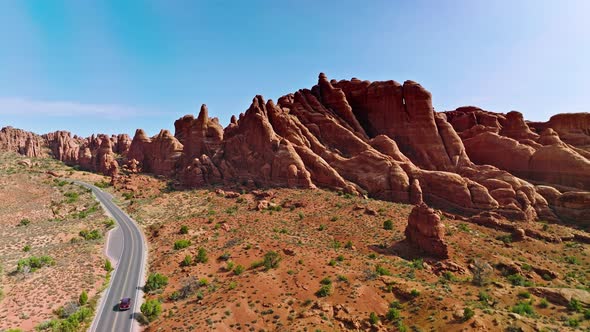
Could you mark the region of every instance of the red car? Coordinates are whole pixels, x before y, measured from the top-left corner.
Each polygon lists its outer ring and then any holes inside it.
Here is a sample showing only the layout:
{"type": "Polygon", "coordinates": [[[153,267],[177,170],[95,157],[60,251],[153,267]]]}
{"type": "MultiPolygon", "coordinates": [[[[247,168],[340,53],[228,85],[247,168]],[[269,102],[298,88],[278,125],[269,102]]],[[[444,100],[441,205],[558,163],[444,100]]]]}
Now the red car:
{"type": "Polygon", "coordinates": [[[119,306],[119,310],[123,311],[124,310],[129,310],[130,308],[131,303],[131,299],[129,298],[124,298],[120,300],[119,306]]]}

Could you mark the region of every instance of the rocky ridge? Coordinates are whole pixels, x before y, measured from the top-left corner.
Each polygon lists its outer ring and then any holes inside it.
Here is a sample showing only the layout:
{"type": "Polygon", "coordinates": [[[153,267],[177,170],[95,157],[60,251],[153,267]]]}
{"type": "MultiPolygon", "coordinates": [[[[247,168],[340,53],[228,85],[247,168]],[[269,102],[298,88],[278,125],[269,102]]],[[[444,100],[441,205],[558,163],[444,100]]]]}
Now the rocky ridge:
{"type": "MultiPolygon", "coordinates": [[[[165,129],[152,138],[139,128],[131,141],[126,135],[113,136],[99,135],[84,139],[61,131],[42,136],[43,141],[56,159],[117,178],[120,173],[141,171],[175,179],[180,187],[195,187],[212,184],[240,185],[250,187],[286,187],[309,188],[321,187],[381,199],[414,204],[422,200],[432,206],[463,215],[473,215],[485,211],[492,211],[510,219],[529,221],[538,219],[553,220],[560,218],[579,220],[586,217],[590,170],[587,114],[556,116],[546,123],[527,123],[517,111],[503,114],[489,112],[473,107],[464,107],[451,112],[438,113],[434,111],[431,94],[418,83],[409,80],[401,84],[394,81],[369,82],[356,79],[336,81],[320,74],[317,86],[283,96],[275,102],[256,95],[247,111],[232,119],[225,129],[216,118],[210,118],[204,104],[197,118],[187,115],[176,121],[174,135],[165,129]]],[[[26,140],[20,139],[10,147],[25,151],[26,140]]]]}

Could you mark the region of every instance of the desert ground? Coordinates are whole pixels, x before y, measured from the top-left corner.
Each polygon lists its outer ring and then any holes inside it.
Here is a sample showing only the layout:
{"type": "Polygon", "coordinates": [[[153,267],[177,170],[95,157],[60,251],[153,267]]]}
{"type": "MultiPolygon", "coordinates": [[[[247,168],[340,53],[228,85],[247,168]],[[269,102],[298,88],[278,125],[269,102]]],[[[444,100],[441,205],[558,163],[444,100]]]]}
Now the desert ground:
{"type": "Polygon", "coordinates": [[[412,248],[404,240],[404,231],[412,206],[370,199],[322,190],[217,188],[177,191],[167,182],[150,176],[131,175],[124,186],[109,189],[119,197],[120,204],[144,227],[149,243],[149,271],[168,277],[167,285],[150,293],[148,298],[162,301],[163,313],[146,327],[146,331],[332,331],[355,330],[394,331],[563,331],[589,328],[589,246],[573,240],[571,226],[539,222],[522,222],[522,227],[538,235],[517,241],[510,234],[440,215],[445,227],[445,240],[450,246],[450,259],[442,261],[431,259],[412,248]]]}
{"type": "Polygon", "coordinates": [[[47,171],[58,172],[66,176],[78,172],[52,159],[28,158],[12,153],[1,152],[0,157],[0,261],[1,268],[0,281],[0,331],[11,328],[29,331],[37,327],[41,330],[66,330],[66,325],[82,330],[91,320],[91,313],[98,299],[97,292],[103,288],[106,280],[105,259],[103,254],[105,234],[110,225],[100,206],[87,190],[51,175],[47,171]],[[64,323],[63,316],[78,312],[76,322],[64,323]],[[79,304],[79,297],[84,290],[89,302],[83,306],[79,304]],[[89,231],[85,238],[80,235],[82,231],[89,231]]]}

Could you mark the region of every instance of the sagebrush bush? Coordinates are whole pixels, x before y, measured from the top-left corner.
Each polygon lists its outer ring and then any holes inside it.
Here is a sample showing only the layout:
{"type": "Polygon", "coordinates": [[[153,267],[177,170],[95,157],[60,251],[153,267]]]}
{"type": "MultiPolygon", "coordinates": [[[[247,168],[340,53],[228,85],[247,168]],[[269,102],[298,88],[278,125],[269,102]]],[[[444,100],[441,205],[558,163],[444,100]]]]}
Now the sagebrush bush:
{"type": "Polygon", "coordinates": [[[182,239],[183,240],[178,240],[174,242],[174,250],[178,250],[186,248],[189,246],[190,246],[191,242],[190,240],[182,239]]]}
{"type": "Polygon", "coordinates": [[[161,313],[162,309],[160,301],[151,299],[153,300],[148,300],[144,303],[141,305],[140,310],[143,315],[149,320],[147,321],[152,321],[156,319],[161,313]]]}
{"type": "Polygon", "coordinates": [[[148,276],[148,279],[143,289],[147,292],[154,292],[152,291],[158,290],[164,287],[168,284],[168,277],[158,273],[153,273],[148,276]]]}

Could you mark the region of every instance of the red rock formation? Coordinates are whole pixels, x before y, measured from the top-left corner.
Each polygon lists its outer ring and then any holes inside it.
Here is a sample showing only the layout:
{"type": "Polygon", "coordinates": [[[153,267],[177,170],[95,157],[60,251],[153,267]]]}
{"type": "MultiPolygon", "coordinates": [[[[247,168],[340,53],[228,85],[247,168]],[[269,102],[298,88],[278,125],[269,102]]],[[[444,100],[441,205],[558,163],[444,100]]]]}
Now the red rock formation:
{"type": "Polygon", "coordinates": [[[112,149],[114,153],[118,154],[122,156],[126,156],[131,144],[131,138],[126,134],[120,134],[118,135],[112,135],[111,138],[112,149]]]}
{"type": "MultiPolygon", "coordinates": [[[[579,205],[585,202],[585,195],[563,193],[545,195],[548,191],[534,186],[523,178],[556,186],[562,192],[572,187],[582,190],[590,188],[590,151],[585,144],[589,126],[584,115],[556,116],[546,123],[527,123],[519,112],[504,114],[489,112],[472,106],[438,114],[432,109],[432,95],[416,82],[408,81],[401,84],[394,81],[374,82],[357,80],[330,81],[321,73],[317,85],[279,98],[276,104],[257,96],[248,110],[237,118],[233,115],[228,126],[223,130],[216,118],[209,119],[207,108],[203,105],[197,118],[187,115],[176,121],[174,137],[165,129],[151,139],[139,129],[131,142],[127,135],[110,136],[100,135],[82,139],[65,132],[56,132],[43,136],[54,157],[69,164],[112,175],[118,171],[117,157],[125,162],[124,172],[146,172],[174,178],[187,188],[219,183],[266,187],[279,186],[306,188],[320,187],[407,203],[425,202],[432,206],[467,215],[473,215],[485,211],[520,220],[553,219],[557,216],[574,219],[586,217],[579,205]],[[559,136],[567,137],[565,144],[559,136]]],[[[38,145],[32,137],[27,148],[27,141],[0,145],[6,149],[21,146],[34,155],[38,145]]],[[[0,143],[10,141],[0,134],[0,143]]]]}
{"type": "Polygon", "coordinates": [[[42,148],[44,144],[42,137],[33,133],[11,127],[5,127],[0,130],[0,150],[7,151],[12,151],[28,157],[40,157],[45,154],[42,148]]]}
{"type": "Polygon", "coordinates": [[[566,113],[562,114],[553,115],[548,122],[532,122],[528,124],[539,132],[547,128],[551,128],[558,133],[562,141],[573,146],[585,148],[586,150],[590,151],[590,113],[566,113]]]}
{"type": "Polygon", "coordinates": [[[211,158],[220,147],[223,140],[223,128],[219,123],[217,118],[209,119],[207,106],[203,104],[196,120],[192,115],[187,115],[174,122],[175,130],[175,136],[183,146],[183,156],[188,162],[205,154],[211,158]]]}
{"type": "Polygon", "coordinates": [[[81,168],[111,176],[117,175],[119,166],[112,148],[111,138],[105,135],[92,136],[86,139],[82,139],[75,136],[72,137],[70,133],[66,131],[57,131],[43,136],[52,153],[55,158],[69,165],[79,165],[81,168]]]}
{"type": "Polygon", "coordinates": [[[429,208],[426,204],[422,203],[413,208],[410,214],[405,232],[406,238],[409,244],[435,257],[443,259],[449,258],[449,252],[447,244],[444,241],[444,226],[441,221],[440,218],[433,209],[429,208]]]}
{"type": "MultiPolygon", "coordinates": [[[[506,116],[471,108],[461,108],[445,114],[456,130],[464,130],[460,134],[469,157],[473,162],[483,165],[493,165],[524,178],[547,183],[583,189],[590,189],[590,154],[562,142],[557,132],[549,127],[551,121],[542,125],[537,123],[537,130],[543,128],[541,135],[534,133],[523,119],[522,114],[514,111],[509,112],[506,116]],[[492,126],[482,127],[478,119],[485,115],[489,119],[495,117],[500,127],[496,128],[492,126]],[[489,128],[499,129],[494,131],[489,128]],[[468,121],[464,119],[473,119],[468,121]]],[[[572,123],[565,121],[566,117],[554,117],[553,122],[562,126],[562,131],[572,127],[572,123]]],[[[575,132],[579,135],[583,135],[583,131],[579,128],[575,132]]],[[[585,126],[582,116],[578,116],[582,122],[581,129],[585,126]]],[[[488,120],[488,124],[495,124],[488,120]]]]}
{"type": "MultiPolygon", "coordinates": [[[[268,118],[267,106],[261,96],[257,96],[250,107],[236,125],[227,129],[224,134],[224,146],[214,161],[225,179],[232,179],[236,181],[244,181],[250,179],[263,186],[283,186],[309,188],[315,187],[311,181],[309,172],[305,169],[305,165],[290,142],[276,134],[268,118]]],[[[274,106],[270,103],[270,109],[274,106]]]]}
{"type": "Polygon", "coordinates": [[[128,160],[137,162],[142,171],[159,175],[172,176],[176,173],[178,161],[182,155],[183,145],[167,130],[163,130],[157,135],[149,139],[143,130],[138,129],[133,139],[127,155],[128,160]]]}

